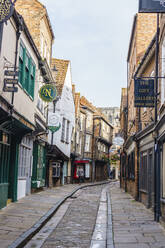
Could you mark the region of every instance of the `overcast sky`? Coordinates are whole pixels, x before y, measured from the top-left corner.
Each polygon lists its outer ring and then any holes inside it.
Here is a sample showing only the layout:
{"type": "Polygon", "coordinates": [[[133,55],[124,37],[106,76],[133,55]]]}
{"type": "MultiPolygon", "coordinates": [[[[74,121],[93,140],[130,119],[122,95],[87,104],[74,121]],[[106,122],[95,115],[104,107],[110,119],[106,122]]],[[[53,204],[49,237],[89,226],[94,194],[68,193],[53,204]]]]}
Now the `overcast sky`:
{"type": "Polygon", "coordinates": [[[138,0],[54,0],[40,0],[47,8],[51,23],[52,24],[55,36],[55,40],[53,48],[53,56],[60,59],[66,59],[71,61],[72,71],[72,80],[76,85],[76,90],[86,97],[91,102],[98,107],[112,106],[120,106],[121,92],[121,87],[126,87],[127,81],[127,64],[126,62],[130,37],[134,15],[138,12],[138,0]]]}

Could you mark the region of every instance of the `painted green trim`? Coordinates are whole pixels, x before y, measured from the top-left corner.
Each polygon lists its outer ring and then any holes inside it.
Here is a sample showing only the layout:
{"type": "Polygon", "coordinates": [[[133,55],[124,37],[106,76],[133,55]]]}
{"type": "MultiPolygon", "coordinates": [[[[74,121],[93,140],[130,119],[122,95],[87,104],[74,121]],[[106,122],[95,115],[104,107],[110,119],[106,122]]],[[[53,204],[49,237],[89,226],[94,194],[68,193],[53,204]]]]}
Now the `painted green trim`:
{"type": "Polygon", "coordinates": [[[20,63],[21,55],[19,57],[19,82],[21,85],[23,89],[26,93],[28,95],[34,100],[34,95],[35,75],[36,67],[31,57],[28,53],[27,50],[23,44],[21,42],[20,47],[20,49],[23,49],[23,65],[21,61],[20,63]],[[28,58],[28,66],[26,67],[26,61],[28,58]],[[26,68],[28,69],[28,72],[26,72],[26,68]],[[33,73],[31,73],[31,70],[33,70],[33,73]],[[27,75],[25,74],[28,73],[27,75]],[[33,75],[33,79],[32,77],[33,75]]]}
{"type": "Polygon", "coordinates": [[[18,160],[19,148],[19,144],[17,140],[14,136],[12,136],[11,149],[10,163],[9,172],[9,198],[11,198],[13,202],[17,201],[17,194],[18,178],[18,160]]]}
{"type": "Polygon", "coordinates": [[[1,184],[0,185],[0,209],[6,206],[7,205],[8,195],[8,183],[3,183],[1,184]]]}
{"type": "Polygon", "coordinates": [[[45,147],[42,146],[35,142],[33,146],[33,165],[32,178],[32,182],[31,187],[34,188],[38,188],[43,187],[45,186],[46,168],[46,151],[45,147]],[[42,166],[41,164],[39,165],[41,157],[43,159],[42,162],[42,166]]]}
{"type": "Polygon", "coordinates": [[[24,89],[25,87],[25,68],[26,54],[26,48],[23,48],[23,65],[22,76],[22,80],[21,84],[24,89]]]}

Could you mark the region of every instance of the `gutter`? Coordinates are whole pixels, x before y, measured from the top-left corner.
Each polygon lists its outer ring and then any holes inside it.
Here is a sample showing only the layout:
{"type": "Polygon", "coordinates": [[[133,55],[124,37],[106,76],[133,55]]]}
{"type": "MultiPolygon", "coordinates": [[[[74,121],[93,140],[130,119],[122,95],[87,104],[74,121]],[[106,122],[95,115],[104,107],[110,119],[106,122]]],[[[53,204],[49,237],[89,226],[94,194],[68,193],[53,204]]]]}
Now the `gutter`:
{"type": "Polygon", "coordinates": [[[60,200],[44,215],[29,229],[26,231],[15,240],[12,244],[7,247],[10,248],[21,248],[25,246],[33,237],[35,234],[39,232],[42,228],[51,218],[57,211],[62,204],[69,198],[77,192],[78,190],[83,189],[89,187],[97,186],[107,184],[111,183],[109,182],[111,181],[106,181],[104,182],[94,183],[78,187],[78,188],[74,190],[66,196],[60,200]]]}

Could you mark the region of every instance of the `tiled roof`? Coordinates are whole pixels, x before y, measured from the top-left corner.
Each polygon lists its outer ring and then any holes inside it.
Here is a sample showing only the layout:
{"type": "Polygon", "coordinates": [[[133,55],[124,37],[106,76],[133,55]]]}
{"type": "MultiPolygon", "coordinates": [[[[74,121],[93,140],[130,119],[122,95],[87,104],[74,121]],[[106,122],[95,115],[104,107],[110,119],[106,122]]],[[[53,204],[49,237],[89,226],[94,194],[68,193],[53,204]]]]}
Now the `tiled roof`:
{"type": "Polygon", "coordinates": [[[64,60],[52,58],[51,63],[51,68],[54,80],[56,82],[56,86],[58,93],[59,97],[61,95],[65,80],[68,68],[68,66],[70,61],[68,60],[64,60]],[[53,71],[54,67],[55,66],[57,70],[57,72],[53,71]]]}
{"type": "Polygon", "coordinates": [[[91,104],[83,95],[80,100],[81,105],[88,107],[90,110],[94,112],[94,116],[96,117],[100,117],[105,121],[112,127],[112,126],[107,118],[104,114],[100,112],[98,108],[96,108],[93,104],[92,106],[92,102],[91,104]]]}
{"type": "Polygon", "coordinates": [[[96,107],[93,106],[92,103],[90,103],[83,95],[80,99],[80,103],[82,106],[86,106],[88,108],[93,112],[97,111],[96,110],[96,107]]]}

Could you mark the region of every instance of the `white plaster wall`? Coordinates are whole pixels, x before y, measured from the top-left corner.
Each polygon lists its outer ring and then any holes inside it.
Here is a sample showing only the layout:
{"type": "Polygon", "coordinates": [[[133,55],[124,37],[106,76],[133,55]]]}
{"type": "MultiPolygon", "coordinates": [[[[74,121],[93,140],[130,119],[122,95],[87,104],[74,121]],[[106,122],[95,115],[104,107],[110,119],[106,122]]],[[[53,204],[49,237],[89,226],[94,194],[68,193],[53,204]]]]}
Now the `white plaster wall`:
{"type": "MultiPolygon", "coordinates": [[[[18,92],[14,94],[14,106],[15,110],[25,117],[27,119],[34,124],[34,115],[35,107],[37,103],[38,85],[37,86],[38,70],[38,62],[37,58],[26,37],[23,31],[22,32],[20,38],[23,42],[34,62],[36,66],[36,76],[34,92],[34,100],[31,99],[29,95],[25,93],[26,92],[22,89],[21,85],[17,85],[18,89],[18,92]]],[[[16,38],[16,29],[14,25],[14,23],[11,18],[11,21],[8,21],[4,26],[3,38],[2,43],[2,47],[0,59],[0,68],[1,72],[5,71],[4,70],[4,64],[5,62],[4,57],[14,65],[15,54],[16,38]]],[[[4,73],[1,73],[0,76],[0,94],[11,103],[11,97],[12,93],[9,93],[3,92],[3,85],[4,73]]],[[[17,65],[18,67],[19,56],[18,57],[17,65]]],[[[19,50],[18,49],[18,53],[19,55],[19,50]]],[[[19,43],[20,45],[20,40],[19,43]]]]}
{"type": "Polygon", "coordinates": [[[17,195],[17,198],[18,200],[26,196],[26,179],[22,180],[23,179],[18,179],[17,195]]]}
{"type": "MultiPolygon", "coordinates": [[[[69,144],[67,144],[63,142],[61,142],[61,139],[62,127],[55,133],[54,132],[53,145],[56,145],[66,156],[70,157],[71,143],[71,139],[72,129],[75,125],[75,108],[73,96],[72,91],[72,86],[71,71],[70,62],[69,64],[64,85],[61,96],[60,100],[57,103],[55,112],[59,114],[60,115],[60,119],[61,125],[62,126],[62,122],[63,118],[70,121],[69,136],[69,144]]],[[[49,132],[48,139],[48,140],[51,145],[51,132],[49,132]]],[[[50,104],[50,111],[52,111],[52,104],[50,104]]]]}

